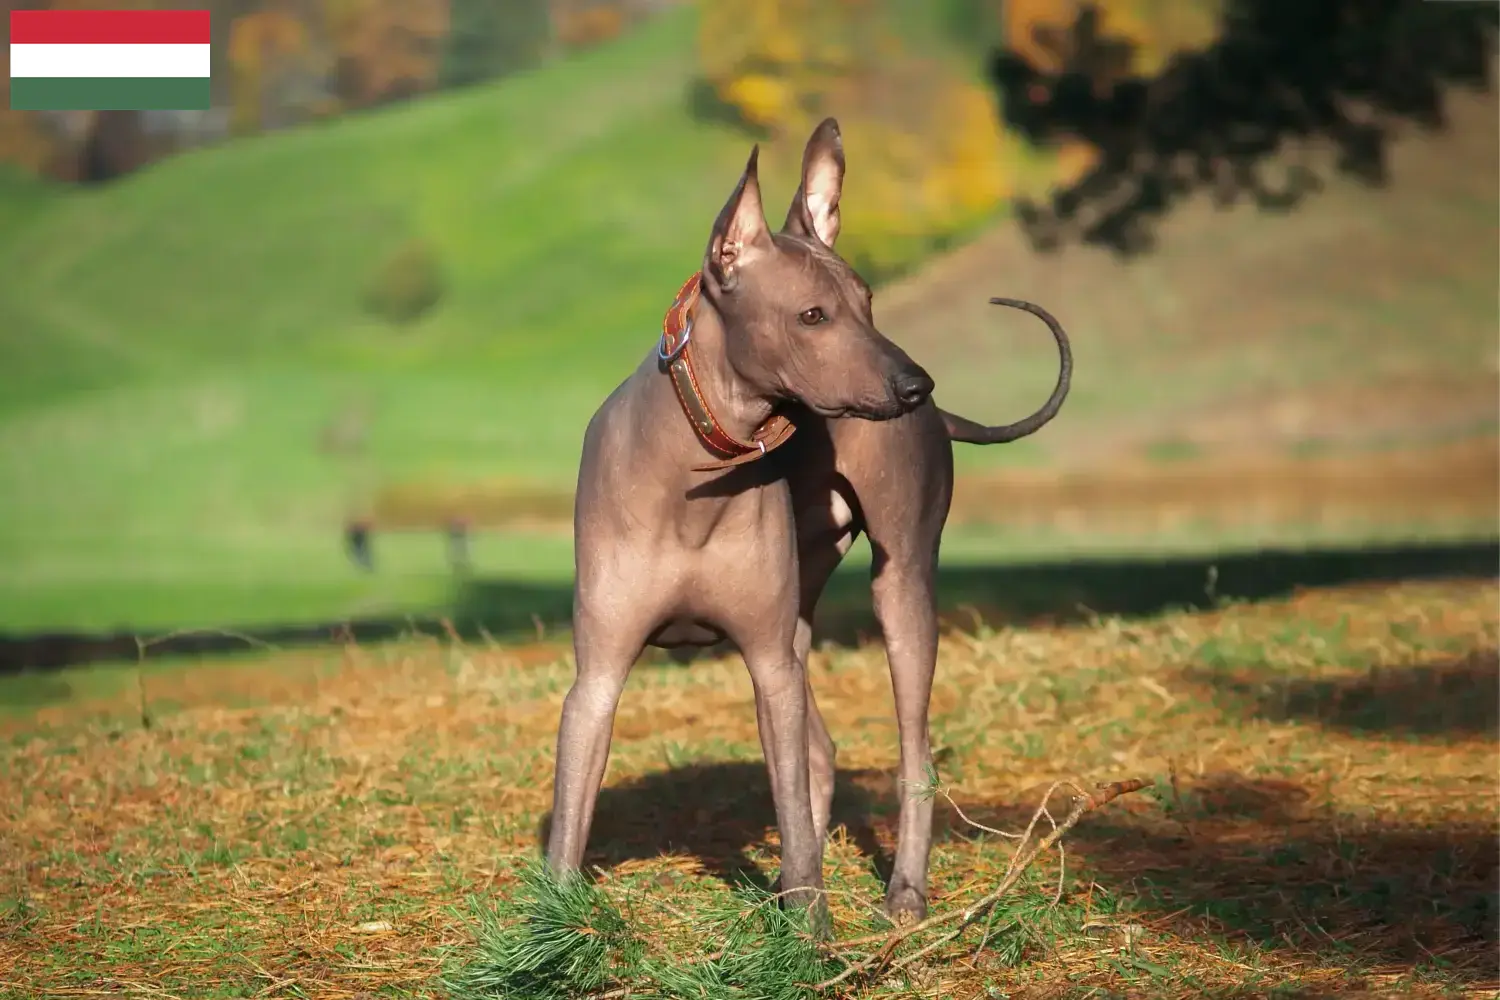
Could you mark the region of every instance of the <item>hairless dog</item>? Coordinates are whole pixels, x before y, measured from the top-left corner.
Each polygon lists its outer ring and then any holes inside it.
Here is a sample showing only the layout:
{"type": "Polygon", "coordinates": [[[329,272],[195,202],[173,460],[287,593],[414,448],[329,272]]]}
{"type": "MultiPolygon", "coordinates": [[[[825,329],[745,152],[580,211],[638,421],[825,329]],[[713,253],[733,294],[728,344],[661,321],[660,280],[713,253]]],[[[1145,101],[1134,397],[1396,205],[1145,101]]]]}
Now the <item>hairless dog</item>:
{"type": "Polygon", "coordinates": [[[901,803],[898,846],[885,909],[897,921],[925,915],[932,801],[919,792],[930,763],[928,712],[938,635],[934,586],[940,538],[953,490],[952,442],[999,443],[1032,434],[1055,415],[1067,394],[1072,360],[1065,333],[1048,312],[1019,300],[991,299],[1035,313],[1052,329],[1062,361],[1058,383],[1042,409],[1016,424],[990,428],[944,412],[931,403],[932,378],[874,327],[870,287],[834,252],[845,163],[838,125],[828,118],[814,132],[804,152],[801,183],[779,233],[765,222],[757,173],[758,146],[713,227],[700,272],[686,283],[667,313],[659,345],[601,405],[585,432],[576,496],[574,640],[578,674],[562,708],[558,739],[548,864],[560,875],[579,869],[607,759],[615,711],[629,671],[644,647],[710,646],[726,639],[738,648],[750,673],[781,843],[781,891],[796,906],[821,900],[822,858],[834,786],[834,745],[813,700],[806,672],[814,610],[827,580],[862,530],[871,540],[874,609],[885,638],[899,728],[901,803]]]}

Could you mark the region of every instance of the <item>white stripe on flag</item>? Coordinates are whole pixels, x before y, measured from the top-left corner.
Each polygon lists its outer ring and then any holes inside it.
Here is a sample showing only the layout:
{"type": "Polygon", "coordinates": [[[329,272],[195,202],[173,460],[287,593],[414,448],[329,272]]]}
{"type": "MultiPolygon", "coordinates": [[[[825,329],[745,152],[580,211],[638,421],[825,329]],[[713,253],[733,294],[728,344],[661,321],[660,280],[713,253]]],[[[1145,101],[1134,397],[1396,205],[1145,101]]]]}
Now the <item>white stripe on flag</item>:
{"type": "Polygon", "coordinates": [[[10,44],[10,77],[85,78],[181,78],[210,76],[210,46],[206,44],[10,44]]]}

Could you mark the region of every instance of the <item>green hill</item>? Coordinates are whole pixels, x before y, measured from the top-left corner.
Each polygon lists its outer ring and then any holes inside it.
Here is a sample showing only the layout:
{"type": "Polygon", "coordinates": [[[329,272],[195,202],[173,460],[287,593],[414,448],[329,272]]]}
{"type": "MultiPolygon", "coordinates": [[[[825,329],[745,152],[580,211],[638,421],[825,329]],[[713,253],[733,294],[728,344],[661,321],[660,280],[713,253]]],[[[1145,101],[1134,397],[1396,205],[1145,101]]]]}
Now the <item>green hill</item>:
{"type": "Polygon", "coordinates": [[[692,19],[673,15],[612,46],[494,86],[430,97],[409,105],[181,156],[110,188],[67,194],[10,231],[0,251],[0,299],[14,315],[0,349],[0,369],[27,384],[6,406],[56,401],[76,389],[117,388],[122,380],[174,381],[187,372],[317,366],[339,371],[447,370],[457,358],[475,376],[554,372],[559,365],[605,379],[646,346],[668,293],[695,264],[709,224],[746,153],[747,140],[692,123],[685,111],[692,19]],[[412,237],[435,247],[450,291],[435,314],[412,328],[395,330],[370,321],[360,308],[365,286],[381,258],[412,237]]]}
{"type": "MultiPolygon", "coordinates": [[[[504,82],[173,158],[110,187],[77,191],[0,173],[0,631],[125,626],[149,632],[173,627],[307,621],[454,606],[454,582],[435,534],[377,537],[377,574],[360,575],[342,553],[341,520],[385,483],[455,486],[513,478],[540,488],[542,509],[572,486],[582,428],[595,405],[651,347],[667,299],[698,262],[712,220],[744,162],[746,138],[688,115],[695,12],[668,13],[616,43],[504,82]],[[405,327],[373,319],[363,304],[380,263],[415,240],[433,249],[444,291],[436,309],[405,327]],[[351,433],[366,443],[357,458],[324,445],[351,433]]],[[[1403,135],[1391,150],[1395,184],[1380,193],[1342,182],[1286,217],[1191,203],[1170,218],[1161,251],[1126,267],[1095,250],[1036,256],[1013,227],[999,227],[881,290],[881,325],[934,371],[943,403],[986,420],[1014,419],[1043,398],[1055,374],[1055,350],[1034,322],[987,307],[989,295],[1017,295],[1047,304],[1070,326],[1080,365],[1067,409],[1046,433],[1004,449],[959,449],[965,472],[1021,463],[1092,468],[1130,462],[1166,483],[1182,466],[1216,461],[1231,481],[1241,452],[1296,458],[1350,449],[1393,454],[1494,431],[1494,99],[1470,95],[1451,102],[1456,127],[1438,136],[1403,135]]],[[[1179,498],[1143,527],[1111,528],[1111,504],[1084,511],[1064,496],[1028,520],[951,526],[944,560],[1004,560],[1102,546],[1154,550],[1288,543],[1313,537],[1430,532],[1458,515],[1439,511],[1421,524],[1368,525],[1346,511],[1335,525],[1289,501],[1290,522],[1270,524],[1264,511],[1228,528],[1179,498]]],[[[563,605],[572,559],[566,531],[484,533],[473,555],[483,576],[540,583],[563,605]]],[[[969,510],[1014,511],[1015,490],[999,480],[966,501],[969,510]]],[[[768,203],[777,208],[794,187],[781,168],[768,169],[768,203]]],[[[1291,462],[1283,471],[1293,501],[1305,471],[1291,462]]]]}
{"type": "MultiPolygon", "coordinates": [[[[617,43],[530,74],[361,116],[183,155],[108,188],[70,192],[12,179],[0,186],[0,627],[222,620],[340,612],[399,599],[382,588],[426,585],[357,581],[339,551],[338,518],[374,481],[512,476],[570,486],[582,429],[592,408],[650,346],[668,296],[696,265],[710,225],[748,151],[744,137],[693,121],[686,110],[694,24],[687,10],[662,17],[617,43]],[[436,309],[408,327],[373,320],[362,303],[377,264],[413,238],[434,248],[446,292],[436,309]],[[368,414],[368,457],[354,469],[318,451],[321,431],[355,408],[368,414]]],[[[499,561],[534,564],[536,544],[559,573],[568,569],[565,542],[506,545],[499,561]]],[[[446,581],[434,540],[407,543],[435,589],[446,581]]],[[[398,578],[404,543],[392,542],[386,565],[398,578]]]]}

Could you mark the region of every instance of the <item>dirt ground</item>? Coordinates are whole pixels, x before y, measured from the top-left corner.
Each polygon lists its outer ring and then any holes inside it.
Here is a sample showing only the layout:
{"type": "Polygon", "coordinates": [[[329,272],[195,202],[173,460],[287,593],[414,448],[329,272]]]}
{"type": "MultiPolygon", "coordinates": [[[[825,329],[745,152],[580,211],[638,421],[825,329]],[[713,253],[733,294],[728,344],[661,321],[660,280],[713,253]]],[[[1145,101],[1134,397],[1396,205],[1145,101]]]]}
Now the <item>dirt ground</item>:
{"type": "Polygon", "coordinates": [[[951,524],[980,523],[1013,527],[1042,526],[1085,533],[1093,531],[1146,532],[1176,528],[1190,522],[1205,527],[1382,523],[1409,524],[1436,522],[1491,524],[1500,508],[1500,439],[1488,436],[1424,449],[1386,450],[1301,457],[1261,449],[1174,461],[1136,459],[1067,471],[1018,469],[963,477],[956,484],[951,524]]]}

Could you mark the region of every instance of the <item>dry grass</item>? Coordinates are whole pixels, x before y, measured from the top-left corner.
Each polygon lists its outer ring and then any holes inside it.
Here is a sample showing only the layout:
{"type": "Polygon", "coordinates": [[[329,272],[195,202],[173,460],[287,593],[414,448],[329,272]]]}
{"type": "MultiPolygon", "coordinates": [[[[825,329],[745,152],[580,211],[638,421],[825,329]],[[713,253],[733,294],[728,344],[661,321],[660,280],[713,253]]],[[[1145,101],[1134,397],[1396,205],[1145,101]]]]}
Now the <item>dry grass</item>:
{"type": "MultiPolygon", "coordinates": [[[[1489,524],[1500,500],[1500,438],[1480,432],[1427,447],[1298,454],[1239,450],[1224,457],[1187,437],[1160,440],[1154,459],[1126,458],[1073,469],[1023,467],[963,476],[957,480],[949,524],[982,524],[1014,528],[1092,526],[1097,530],[1159,531],[1186,520],[1224,529],[1248,524],[1449,523],[1489,524]]],[[[400,484],[376,494],[371,521],[381,530],[434,529],[455,522],[482,529],[505,528],[566,533],[572,530],[573,497],[566,491],[501,481],[455,486],[400,484]]],[[[1487,406],[1493,411],[1496,392],[1486,391],[1487,406]]]]}
{"type": "MultiPolygon", "coordinates": [[[[1288,600],[1141,621],[949,634],[944,640],[933,722],[940,772],[960,807],[986,826],[1019,829],[1051,781],[1154,777],[1157,786],[1088,816],[1068,836],[1063,896],[1054,906],[1059,855],[1045,854],[982,952],[977,933],[851,995],[929,997],[1330,995],[1483,996],[1496,990],[1497,585],[1428,583],[1305,593],[1288,600]]],[[[150,670],[114,702],[53,707],[7,724],[0,774],[0,996],[438,996],[438,973],[468,955],[475,940],[464,897],[506,892],[535,846],[550,803],[551,742],[571,669],[560,647],[480,648],[433,640],[150,670]]],[[[737,661],[641,665],[626,695],[592,841],[604,886],[670,955],[701,950],[675,916],[724,895],[727,878],[764,878],[774,867],[775,841],[748,680],[737,661]]],[[[867,933],[893,835],[895,736],[883,654],[872,647],[817,652],[814,685],[840,747],[836,823],[826,859],[838,934],[867,933]]],[[[935,909],[971,904],[995,884],[1013,850],[1010,841],[976,835],[943,806],[934,858],[935,909]]]]}

